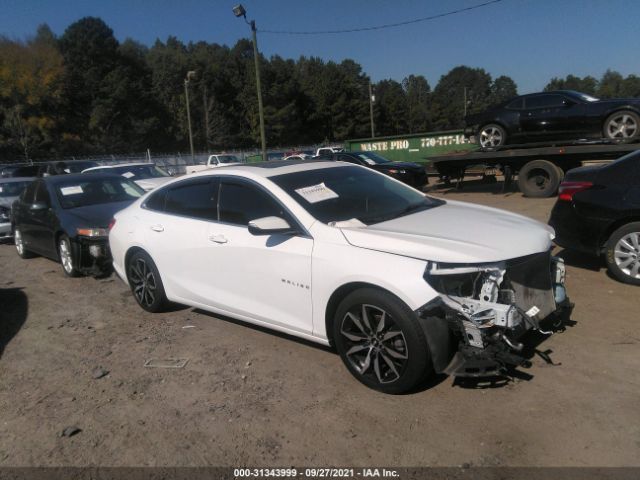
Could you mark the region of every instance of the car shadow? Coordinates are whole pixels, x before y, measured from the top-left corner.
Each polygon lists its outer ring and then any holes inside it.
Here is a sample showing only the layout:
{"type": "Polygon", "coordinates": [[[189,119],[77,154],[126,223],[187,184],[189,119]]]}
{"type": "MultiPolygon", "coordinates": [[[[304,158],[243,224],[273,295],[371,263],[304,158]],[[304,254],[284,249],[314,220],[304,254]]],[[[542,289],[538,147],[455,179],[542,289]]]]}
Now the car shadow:
{"type": "Polygon", "coordinates": [[[248,328],[264,333],[298,343],[304,345],[328,352],[337,353],[333,348],[292,335],[274,330],[269,328],[247,322],[234,318],[219,314],[217,314],[196,308],[194,308],[192,312],[204,315],[248,328]]]}
{"type": "Polygon", "coordinates": [[[601,270],[604,266],[601,258],[596,256],[574,251],[572,250],[563,249],[558,252],[555,255],[563,259],[566,265],[578,268],[585,269],[597,272],[601,270]]]}
{"type": "MultiPolygon", "coordinates": [[[[510,367],[505,370],[503,374],[489,377],[474,378],[470,377],[455,377],[452,386],[468,389],[479,389],[502,388],[512,384],[517,381],[530,381],[535,377],[525,370],[531,367],[533,357],[540,357],[548,366],[560,366],[562,363],[556,363],[552,358],[553,350],[549,349],[542,349],[541,346],[550,336],[534,330],[530,331],[520,340],[523,345],[523,348],[520,354],[525,360],[520,367],[510,367]]],[[[574,326],[578,323],[569,316],[562,318],[540,325],[545,330],[550,331],[554,334],[561,333],[574,326]]]]}
{"type": "Polygon", "coordinates": [[[0,359],[6,347],[19,331],[24,324],[28,315],[28,300],[26,295],[21,288],[2,288],[0,291],[0,359]]]}
{"type": "MultiPolygon", "coordinates": [[[[247,322],[223,315],[216,314],[200,309],[194,308],[193,312],[224,321],[245,327],[280,338],[336,355],[338,354],[335,348],[327,346],[298,337],[247,322]]],[[[435,374],[430,376],[410,390],[401,394],[401,396],[417,394],[430,389],[444,382],[449,377],[444,374],[435,374]]]]}

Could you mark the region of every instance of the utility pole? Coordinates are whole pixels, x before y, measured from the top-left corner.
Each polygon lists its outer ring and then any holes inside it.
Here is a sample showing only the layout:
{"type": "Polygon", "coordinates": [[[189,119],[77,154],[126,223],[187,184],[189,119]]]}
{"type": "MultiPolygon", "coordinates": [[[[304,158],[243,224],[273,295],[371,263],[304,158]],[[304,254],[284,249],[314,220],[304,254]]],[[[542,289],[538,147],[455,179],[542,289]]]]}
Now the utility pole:
{"type": "Polygon", "coordinates": [[[464,91],[464,115],[462,116],[466,117],[467,115],[467,87],[465,86],[463,87],[464,91]]]}
{"type": "Polygon", "coordinates": [[[252,20],[250,23],[252,34],[254,57],[256,76],[256,82],[258,102],[259,114],[260,129],[261,141],[262,159],[265,163],[267,160],[264,115],[261,88],[260,72],[256,28],[255,21],[252,20]]]}
{"type": "Polygon", "coordinates": [[[189,83],[190,79],[194,77],[196,73],[195,71],[189,71],[184,81],[185,95],[187,115],[188,125],[188,129],[190,145],[190,151],[192,159],[193,161],[194,157],[194,150],[192,130],[191,121],[190,111],[189,94],[189,83]]]}
{"type": "Polygon", "coordinates": [[[371,133],[371,137],[375,139],[374,113],[373,108],[373,103],[375,102],[375,98],[372,91],[372,86],[370,81],[368,87],[369,89],[369,99],[370,115],[371,133]]]}
{"type": "Polygon", "coordinates": [[[245,8],[240,3],[232,9],[235,16],[238,17],[243,17],[246,23],[251,26],[256,79],[256,83],[258,102],[260,128],[262,156],[262,160],[266,162],[267,161],[265,128],[264,121],[264,115],[261,89],[260,72],[258,47],[257,40],[257,30],[255,21],[247,21],[245,8]]]}

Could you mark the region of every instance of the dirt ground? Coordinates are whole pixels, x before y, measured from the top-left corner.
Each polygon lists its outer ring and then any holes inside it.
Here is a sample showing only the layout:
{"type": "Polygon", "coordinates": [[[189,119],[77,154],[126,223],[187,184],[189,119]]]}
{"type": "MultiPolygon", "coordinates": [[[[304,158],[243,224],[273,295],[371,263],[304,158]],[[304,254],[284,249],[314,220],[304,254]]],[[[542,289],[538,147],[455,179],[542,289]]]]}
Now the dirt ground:
{"type": "MultiPolygon", "coordinates": [[[[328,349],[189,308],[155,316],[139,309],[126,286],[117,279],[65,278],[59,265],[42,257],[21,261],[11,245],[0,245],[0,466],[182,466],[191,465],[246,466],[421,466],[425,465],[524,466],[640,466],[640,289],[613,281],[596,260],[566,253],[568,293],[576,305],[572,318],[576,324],[540,343],[523,378],[486,384],[441,377],[420,392],[392,397],[367,389],[351,377],[336,354],[328,349]],[[189,359],[184,369],[145,368],[146,360],[189,359]],[[59,434],[70,425],[82,430],[69,438],[59,434]],[[97,380],[92,373],[98,366],[110,372],[97,380]]],[[[467,186],[463,191],[437,191],[439,196],[505,208],[546,222],[555,199],[525,199],[518,192],[500,193],[498,186],[467,186]]]]}

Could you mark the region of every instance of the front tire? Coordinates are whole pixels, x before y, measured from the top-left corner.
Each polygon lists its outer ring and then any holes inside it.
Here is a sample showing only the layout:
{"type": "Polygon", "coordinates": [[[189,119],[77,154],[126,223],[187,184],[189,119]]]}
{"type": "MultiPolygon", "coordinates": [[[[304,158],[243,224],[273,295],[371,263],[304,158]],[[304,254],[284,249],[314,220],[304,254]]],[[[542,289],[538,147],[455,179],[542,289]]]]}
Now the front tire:
{"type": "Polygon", "coordinates": [[[166,310],[169,303],[166,297],[162,281],[158,270],[150,256],[145,251],[138,251],[131,256],[127,265],[127,276],[133,295],[140,307],[149,312],[156,313],[166,310]]]}
{"type": "Polygon", "coordinates": [[[482,127],[481,127],[478,133],[478,143],[483,150],[494,150],[506,144],[507,138],[506,131],[500,125],[494,124],[488,124],[482,127]]]}
{"type": "Polygon", "coordinates": [[[627,110],[612,113],[605,121],[603,131],[605,138],[607,138],[623,142],[635,139],[640,135],[640,116],[634,112],[627,110]]]}
{"type": "Polygon", "coordinates": [[[357,380],[369,387],[390,394],[398,394],[406,392],[416,387],[433,371],[431,356],[425,336],[412,310],[398,298],[387,292],[371,288],[363,288],[350,293],[339,305],[333,323],[333,336],[336,348],[347,368],[357,380]]]}
{"type": "Polygon", "coordinates": [[[622,282],[635,285],[640,285],[640,222],[632,222],[617,229],[610,237],[605,246],[605,260],[609,271],[614,277],[622,282]]]}
{"type": "Polygon", "coordinates": [[[80,274],[76,267],[76,260],[74,256],[71,242],[68,236],[62,235],[58,241],[58,252],[60,261],[64,274],[69,277],[78,277],[80,274]]]}

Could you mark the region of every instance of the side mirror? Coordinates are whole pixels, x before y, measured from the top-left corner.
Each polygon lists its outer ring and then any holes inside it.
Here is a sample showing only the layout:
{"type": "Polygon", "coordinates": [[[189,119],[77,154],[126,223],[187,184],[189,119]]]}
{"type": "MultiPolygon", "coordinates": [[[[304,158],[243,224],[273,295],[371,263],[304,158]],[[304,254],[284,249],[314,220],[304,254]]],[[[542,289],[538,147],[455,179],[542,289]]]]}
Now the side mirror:
{"type": "Polygon", "coordinates": [[[43,211],[48,209],[49,208],[47,204],[43,202],[36,202],[30,206],[30,209],[33,211],[43,211]]]}
{"type": "Polygon", "coordinates": [[[256,236],[261,235],[288,234],[296,233],[296,231],[284,218],[273,216],[265,217],[253,220],[249,222],[248,229],[251,234],[256,236]]]}

